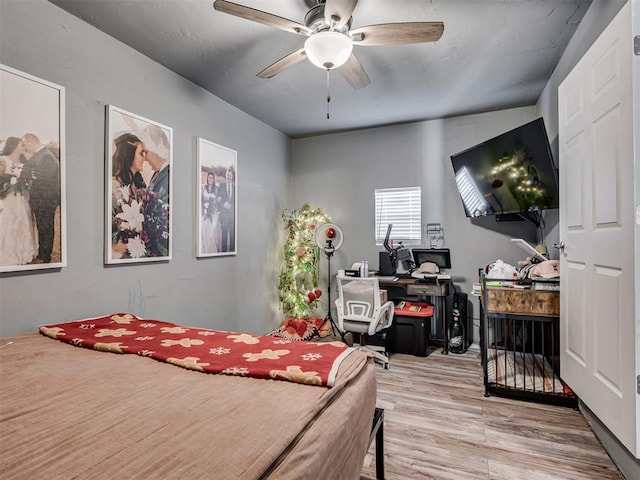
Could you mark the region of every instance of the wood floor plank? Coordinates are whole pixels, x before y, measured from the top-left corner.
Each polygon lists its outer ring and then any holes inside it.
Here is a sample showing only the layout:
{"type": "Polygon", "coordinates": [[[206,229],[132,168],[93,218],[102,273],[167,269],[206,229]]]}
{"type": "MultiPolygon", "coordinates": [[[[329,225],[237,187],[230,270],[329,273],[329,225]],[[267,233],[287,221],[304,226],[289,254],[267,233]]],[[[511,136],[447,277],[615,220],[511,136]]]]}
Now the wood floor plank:
{"type": "MultiPolygon", "coordinates": [[[[442,355],[439,348],[430,347],[427,358],[392,353],[390,370],[377,366],[378,406],[385,409],[384,433],[385,463],[385,479],[390,480],[432,479],[437,480],[508,480],[516,479],[539,480],[625,480],[591,430],[579,411],[569,408],[494,396],[484,397],[483,375],[478,352],[469,351],[461,355],[442,355]]],[[[375,447],[373,444],[366,457],[361,480],[375,479],[375,447]]]]}

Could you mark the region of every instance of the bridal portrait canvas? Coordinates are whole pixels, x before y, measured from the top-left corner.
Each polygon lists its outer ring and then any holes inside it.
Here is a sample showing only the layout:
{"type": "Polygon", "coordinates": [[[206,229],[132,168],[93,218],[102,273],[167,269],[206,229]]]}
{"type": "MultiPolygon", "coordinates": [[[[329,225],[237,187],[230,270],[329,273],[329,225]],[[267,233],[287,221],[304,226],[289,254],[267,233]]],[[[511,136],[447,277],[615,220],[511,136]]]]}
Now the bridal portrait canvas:
{"type": "Polygon", "coordinates": [[[111,105],[107,107],[106,170],[106,216],[105,263],[110,264],[171,260],[172,167],[173,137],[171,128],[111,105]]]}
{"type": "Polygon", "coordinates": [[[57,268],[66,266],[64,171],[65,144],[64,121],[65,90],[62,86],[0,64],[0,171],[0,272],[57,268]]]}
{"type": "Polygon", "coordinates": [[[197,257],[209,257],[236,254],[237,170],[237,155],[236,151],[198,137],[197,142],[198,165],[197,170],[198,218],[197,239],[197,257]]]}

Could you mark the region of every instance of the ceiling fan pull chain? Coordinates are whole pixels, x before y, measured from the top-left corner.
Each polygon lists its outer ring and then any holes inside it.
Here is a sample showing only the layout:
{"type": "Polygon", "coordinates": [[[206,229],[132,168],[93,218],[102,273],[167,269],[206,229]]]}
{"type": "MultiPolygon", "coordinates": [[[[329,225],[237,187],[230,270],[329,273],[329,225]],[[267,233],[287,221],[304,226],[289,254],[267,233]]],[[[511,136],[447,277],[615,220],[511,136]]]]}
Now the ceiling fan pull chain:
{"type": "Polygon", "coordinates": [[[330,102],[331,98],[330,93],[330,69],[326,69],[327,74],[326,78],[327,88],[327,119],[330,119],[330,102]]]}

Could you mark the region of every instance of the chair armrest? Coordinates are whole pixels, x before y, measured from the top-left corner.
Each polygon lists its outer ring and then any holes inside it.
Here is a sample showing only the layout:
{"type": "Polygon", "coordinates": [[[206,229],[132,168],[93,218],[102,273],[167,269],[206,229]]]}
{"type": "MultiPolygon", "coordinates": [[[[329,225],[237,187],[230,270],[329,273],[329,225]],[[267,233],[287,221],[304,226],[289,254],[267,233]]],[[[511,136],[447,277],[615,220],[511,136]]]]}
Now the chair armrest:
{"type": "Polygon", "coordinates": [[[385,329],[391,326],[393,318],[394,310],[394,303],[391,301],[386,301],[375,314],[369,326],[368,335],[373,335],[377,332],[385,329]]]}

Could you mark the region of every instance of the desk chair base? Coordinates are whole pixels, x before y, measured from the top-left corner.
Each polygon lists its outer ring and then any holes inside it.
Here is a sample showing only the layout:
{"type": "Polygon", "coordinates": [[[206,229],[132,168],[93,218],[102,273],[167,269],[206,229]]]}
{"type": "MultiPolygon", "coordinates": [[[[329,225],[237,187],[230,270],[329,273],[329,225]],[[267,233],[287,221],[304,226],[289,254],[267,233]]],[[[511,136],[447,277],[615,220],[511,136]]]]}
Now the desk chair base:
{"type": "MultiPolygon", "coordinates": [[[[384,369],[389,369],[390,367],[388,353],[384,352],[376,351],[374,349],[374,360],[377,361],[382,364],[384,369]]],[[[363,347],[371,350],[371,347],[367,346],[363,347]]]]}
{"type": "Polygon", "coordinates": [[[362,334],[357,334],[357,332],[354,336],[353,346],[356,347],[358,346],[362,349],[368,350],[374,354],[374,360],[382,364],[385,369],[389,369],[390,364],[389,361],[389,355],[385,346],[371,345],[362,342],[362,334]]]}

